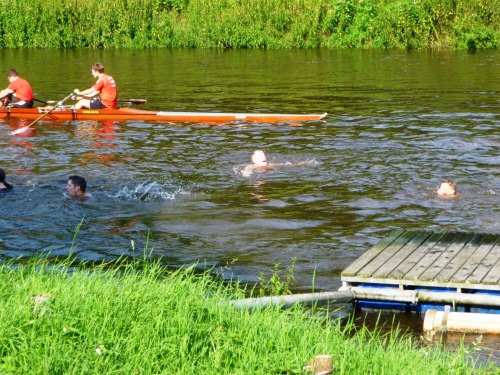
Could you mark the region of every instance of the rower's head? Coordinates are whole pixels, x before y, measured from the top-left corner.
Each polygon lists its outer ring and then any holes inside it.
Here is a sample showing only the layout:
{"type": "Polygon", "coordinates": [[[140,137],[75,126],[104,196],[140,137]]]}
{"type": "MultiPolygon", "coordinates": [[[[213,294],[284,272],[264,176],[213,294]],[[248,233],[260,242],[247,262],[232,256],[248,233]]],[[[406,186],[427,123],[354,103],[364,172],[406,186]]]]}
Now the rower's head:
{"type": "Polygon", "coordinates": [[[18,72],[14,69],[10,69],[7,73],[6,75],[9,80],[10,81],[14,80],[18,78],[18,72]]]}
{"type": "Polygon", "coordinates": [[[92,70],[93,72],[102,73],[100,74],[104,73],[104,67],[102,63],[94,63],[92,66],[92,70]]]}
{"type": "Polygon", "coordinates": [[[267,160],[265,153],[261,150],[255,150],[252,156],[252,163],[256,165],[257,166],[266,166],[268,165],[267,160]]]}

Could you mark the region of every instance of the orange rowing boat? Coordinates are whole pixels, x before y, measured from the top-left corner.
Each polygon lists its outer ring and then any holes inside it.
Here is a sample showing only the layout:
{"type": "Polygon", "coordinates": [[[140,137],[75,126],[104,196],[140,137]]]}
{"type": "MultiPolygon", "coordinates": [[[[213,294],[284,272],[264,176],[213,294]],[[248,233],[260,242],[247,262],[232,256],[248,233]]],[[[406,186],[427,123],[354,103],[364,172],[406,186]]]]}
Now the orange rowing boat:
{"type": "Polygon", "coordinates": [[[62,107],[54,108],[46,105],[46,107],[24,108],[18,108],[6,107],[0,108],[0,118],[10,118],[37,119],[41,115],[50,111],[44,119],[67,121],[106,120],[127,121],[131,120],[146,121],[181,122],[211,124],[218,124],[240,122],[275,123],[286,122],[301,122],[319,120],[323,119],[328,114],[282,114],[260,113],[233,113],[199,112],[168,112],[143,110],[125,107],[116,110],[106,109],[97,110],[91,109],[81,109],[77,110],[66,107],[62,107]]]}

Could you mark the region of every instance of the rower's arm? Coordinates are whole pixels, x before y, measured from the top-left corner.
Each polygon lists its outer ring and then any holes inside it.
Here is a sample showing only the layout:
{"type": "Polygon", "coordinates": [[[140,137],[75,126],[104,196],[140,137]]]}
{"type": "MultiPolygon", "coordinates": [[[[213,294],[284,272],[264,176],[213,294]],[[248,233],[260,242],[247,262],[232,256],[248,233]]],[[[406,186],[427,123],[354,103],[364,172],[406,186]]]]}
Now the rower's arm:
{"type": "Polygon", "coordinates": [[[0,98],[2,98],[13,93],[14,93],[14,91],[8,88],[5,89],[0,91],[0,98]]]}
{"type": "Polygon", "coordinates": [[[92,87],[86,90],[81,91],[77,89],[74,90],[74,93],[78,95],[89,97],[92,97],[98,94],[99,92],[92,87]]]}

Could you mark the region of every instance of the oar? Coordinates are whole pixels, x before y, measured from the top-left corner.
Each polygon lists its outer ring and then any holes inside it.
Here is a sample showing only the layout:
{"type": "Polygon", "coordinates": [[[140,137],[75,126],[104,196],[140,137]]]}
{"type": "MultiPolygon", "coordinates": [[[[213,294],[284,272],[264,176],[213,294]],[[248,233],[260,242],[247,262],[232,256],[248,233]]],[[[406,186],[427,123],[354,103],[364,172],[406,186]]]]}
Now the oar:
{"type": "MultiPolygon", "coordinates": [[[[147,100],[145,99],[129,99],[127,100],[119,100],[118,103],[124,103],[139,104],[143,104],[147,102],[147,100]]],[[[52,104],[57,102],[55,101],[50,101],[52,100],[46,101],[38,99],[35,98],[34,100],[36,101],[47,105],[48,104],[52,104]]]]}
{"type": "Polygon", "coordinates": [[[60,101],[48,111],[43,114],[27,126],[23,127],[11,132],[11,135],[14,135],[19,134],[25,132],[33,125],[49,114],[57,108],[63,105],[63,103],[73,95],[73,92],[66,97],[60,101]]]}
{"type": "MultiPolygon", "coordinates": [[[[126,100],[118,100],[118,103],[125,104],[123,103],[132,104],[142,104],[147,102],[147,100],[145,99],[130,99],[126,100]]],[[[83,98],[90,99],[93,97],[89,97],[80,95],[73,95],[75,96],[71,99],[74,100],[79,100],[83,98]]]]}
{"type": "Polygon", "coordinates": [[[34,97],[34,101],[45,104],[48,104],[52,102],[53,103],[55,103],[55,101],[46,101],[35,98],[34,97]]]}
{"type": "Polygon", "coordinates": [[[143,104],[147,102],[147,100],[145,99],[127,99],[129,100],[119,101],[117,102],[122,103],[126,103],[139,104],[143,104]]]}

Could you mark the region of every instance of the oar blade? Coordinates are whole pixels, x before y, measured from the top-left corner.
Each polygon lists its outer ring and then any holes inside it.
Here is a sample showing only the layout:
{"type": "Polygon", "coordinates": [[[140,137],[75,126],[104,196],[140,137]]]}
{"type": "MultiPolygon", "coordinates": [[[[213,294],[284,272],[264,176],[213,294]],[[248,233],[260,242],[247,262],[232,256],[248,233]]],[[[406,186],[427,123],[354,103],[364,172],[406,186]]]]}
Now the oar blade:
{"type": "Polygon", "coordinates": [[[15,130],[10,133],[11,135],[15,135],[27,132],[28,131],[31,129],[30,126],[26,126],[15,130]]]}
{"type": "Polygon", "coordinates": [[[31,126],[35,124],[43,118],[48,115],[57,108],[62,106],[65,101],[70,98],[73,94],[73,92],[60,101],[48,111],[44,113],[31,123],[29,125],[11,132],[11,135],[14,135],[22,133],[28,130],[31,126]]]}

